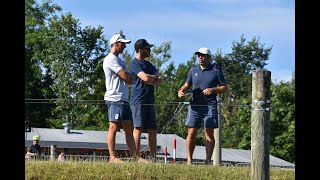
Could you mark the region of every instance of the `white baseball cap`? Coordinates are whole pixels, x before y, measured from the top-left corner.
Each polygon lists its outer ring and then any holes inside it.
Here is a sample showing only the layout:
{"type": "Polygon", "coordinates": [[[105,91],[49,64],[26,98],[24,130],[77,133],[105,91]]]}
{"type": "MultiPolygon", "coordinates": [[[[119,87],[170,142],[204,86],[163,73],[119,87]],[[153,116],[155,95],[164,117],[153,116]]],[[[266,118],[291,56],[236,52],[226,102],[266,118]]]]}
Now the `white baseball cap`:
{"type": "Polygon", "coordinates": [[[207,54],[211,56],[211,52],[208,48],[204,47],[200,48],[197,52],[196,50],[195,54],[201,53],[202,54],[207,54]]]}
{"type": "Polygon", "coordinates": [[[124,37],[126,36],[121,33],[116,33],[118,34],[113,35],[110,40],[110,45],[114,44],[116,42],[123,42],[129,44],[127,43],[131,43],[131,40],[128,40],[124,37]]]}

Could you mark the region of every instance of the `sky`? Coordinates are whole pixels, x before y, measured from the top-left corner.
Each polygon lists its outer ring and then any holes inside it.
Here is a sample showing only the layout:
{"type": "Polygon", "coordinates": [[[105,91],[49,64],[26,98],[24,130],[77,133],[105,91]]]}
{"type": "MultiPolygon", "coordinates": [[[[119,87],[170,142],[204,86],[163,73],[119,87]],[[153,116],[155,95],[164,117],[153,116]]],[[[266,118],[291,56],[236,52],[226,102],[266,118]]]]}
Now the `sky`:
{"type": "Polygon", "coordinates": [[[231,53],[232,42],[239,42],[242,35],[249,41],[256,37],[265,48],[272,47],[272,51],[267,62],[266,70],[271,71],[271,79],[275,82],[286,81],[290,81],[295,69],[295,0],[152,0],[80,0],[53,0],[53,3],[59,5],[62,9],[62,13],[66,13],[70,12],[74,18],[78,19],[81,27],[89,26],[94,27],[103,26],[103,34],[108,41],[113,35],[121,30],[132,43],[127,45],[126,51],[134,52],[134,42],[141,38],[145,38],[149,43],[158,46],[165,42],[171,41],[171,58],[168,62],[174,62],[175,65],[186,62],[192,57],[193,53],[201,47],[208,47],[214,55],[219,50],[224,54],[231,53]]]}

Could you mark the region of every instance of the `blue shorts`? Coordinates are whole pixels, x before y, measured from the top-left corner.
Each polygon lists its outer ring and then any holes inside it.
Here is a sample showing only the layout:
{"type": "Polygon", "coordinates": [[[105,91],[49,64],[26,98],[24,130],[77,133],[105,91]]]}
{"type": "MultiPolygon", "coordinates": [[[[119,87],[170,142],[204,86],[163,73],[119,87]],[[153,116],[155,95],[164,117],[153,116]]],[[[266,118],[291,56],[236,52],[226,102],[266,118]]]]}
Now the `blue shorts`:
{"type": "Polygon", "coordinates": [[[188,112],[185,125],[188,127],[195,128],[200,128],[202,123],[202,119],[204,119],[204,128],[218,128],[218,116],[217,107],[216,105],[200,106],[196,106],[188,105],[188,112]]]}
{"type": "Polygon", "coordinates": [[[113,122],[128,121],[132,121],[132,114],[129,103],[124,101],[115,101],[117,102],[107,101],[105,99],[105,104],[107,108],[108,112],[108,115],[109,121],[113,122]]]}
{"type": "Polygon", "coordinates": [[[133,103],[135,104],[130,104],[132,110],[133,124],[135,128],[155,129],[157,128],[156,120],[156,116],[155,111],[154,104],[146,104],[146,105],[138,103],[133,103]]]}

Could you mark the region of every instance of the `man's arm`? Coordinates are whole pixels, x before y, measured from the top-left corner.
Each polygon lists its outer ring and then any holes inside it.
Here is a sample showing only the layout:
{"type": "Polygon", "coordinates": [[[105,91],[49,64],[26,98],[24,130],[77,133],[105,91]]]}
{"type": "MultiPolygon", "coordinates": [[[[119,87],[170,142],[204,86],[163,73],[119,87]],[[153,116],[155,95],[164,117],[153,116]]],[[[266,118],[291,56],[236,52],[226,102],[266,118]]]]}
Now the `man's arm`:
{"type": "Polygon", "coordinates": [[[218,87],[212,88],[215,94],[222,94],[226,92],[227,92],[228,88],[226,84],[222,85],[218,87]]]}
{"type": "Polygon", "coordinates": [[[28,148],[26,155],[29,156],[36,156],[38,154],[30,152],[31,150],[28,148]]]}
{"type": "Polygon", "coordinates": [[[128,84],[131,85],[133,81],[133,78],[131,74],[127,72],[123,69],[122,69],[118,71],[117,75],[124,81],[128,84]]]}
{"type": "Polygon", "coordinates": [[[227,85],[225,84],[222,85],[217,87],[209,88],[204,89],[203,92],[205,95],[210,95],[214,93],[217,94],[221,94],[225,93],[228,89],[227,85]]]}
{"type": "Polygon", "coordinates": [[[158,86],[162,84],[162,77],[160,74],[158,78],[154,80],[153,84],[155,85],[153,86],[158,86]]]}
{"type": "Polygon", "coordinates": [[[36,156],[37,154],[38,153],[33,153],[27,152],[26,155],[29,156],[36,156]]]}
{"type": "Polygon", "coordinates": [[[162,78],[159,79],[161,80],[157,80],[161,77],[157,72],[155,75],[146,74],[144,71],[140,71],[137,75],[142,81],[145,85],[146,84],[155,86],[155,84],[160,82],[161,84],[162,78]],[[157,81],[159,82],[156,82],[157,81]]]}

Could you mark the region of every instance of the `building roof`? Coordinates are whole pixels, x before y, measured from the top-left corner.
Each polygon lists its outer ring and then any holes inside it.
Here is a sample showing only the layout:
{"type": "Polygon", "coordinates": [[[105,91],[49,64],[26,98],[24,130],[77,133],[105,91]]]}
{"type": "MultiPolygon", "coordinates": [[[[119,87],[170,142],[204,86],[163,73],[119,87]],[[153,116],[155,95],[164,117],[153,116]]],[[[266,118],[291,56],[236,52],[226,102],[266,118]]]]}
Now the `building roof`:
{"type": "MultiPolygon", "coordinates": [[[[98,149],[108,149],[107,140],[107,135],[108,131],[104,131],[82,130],[72,130],[68,133],[63,129],[38,128],[31,128],[31,132],[26,132],[25,137],[25,146],[30,146],[32,143],[32,138],[35,134],[40,135],[40,140],[39,144],[43,147],[49,147],[52,145],[56,145],[57,148],[75,148],[98,149]]],[[[116,133],[116,144],[115,146],[116,150],[129,150],[126,143],[125,139],[125,135],[123,131],[121,131],[116,133]]],[[[147,148],[147,139],[141,139],[141,148],[147,148]]]]}
{"type": "MultiPolygon", "coordinates": [[[[55,145],[61,148],[76,148],[99,149],[107,149],[107,135],[108,131],[79,130],[70,130],[70,133],[68,133],[63,129],[35,128],[31,128],[31,132],[26,132],[25,136],[25,146],[28,146],[32,144],[32,136],[37,134],[40,135],[40,143],[41,147],[50,147],[51,145],[55,145]]],[[[167,146],[167,159],[173,159],[174,139],[176,139],[176,148],[175,150],[176,154],[175,158],[180,160],[187,159],[186,140],[174,134],[157,134],[158,157],[164,157],[164,151],[167,146]]],[[[236,164],[251,164],[251,151],[249,150],[222,148],[221,157],[221,162],[228,162],[236,164]]],[[[286,161],[276,157],[270,155],[269,162],[271,166],[275,167],[294,168],[295,164],[286,161]]],[[[125,134],[122,130],[116,133],[116,150],[129,150],[126,144],[125,138],[125,134]]],[[[206,155],[205,146],[196,146],[194,151],[193,158],[195,160],[204,161],[206,155]]],[[[141,149],[148,149],[148,133],[141,133],[141,149]]]]}

